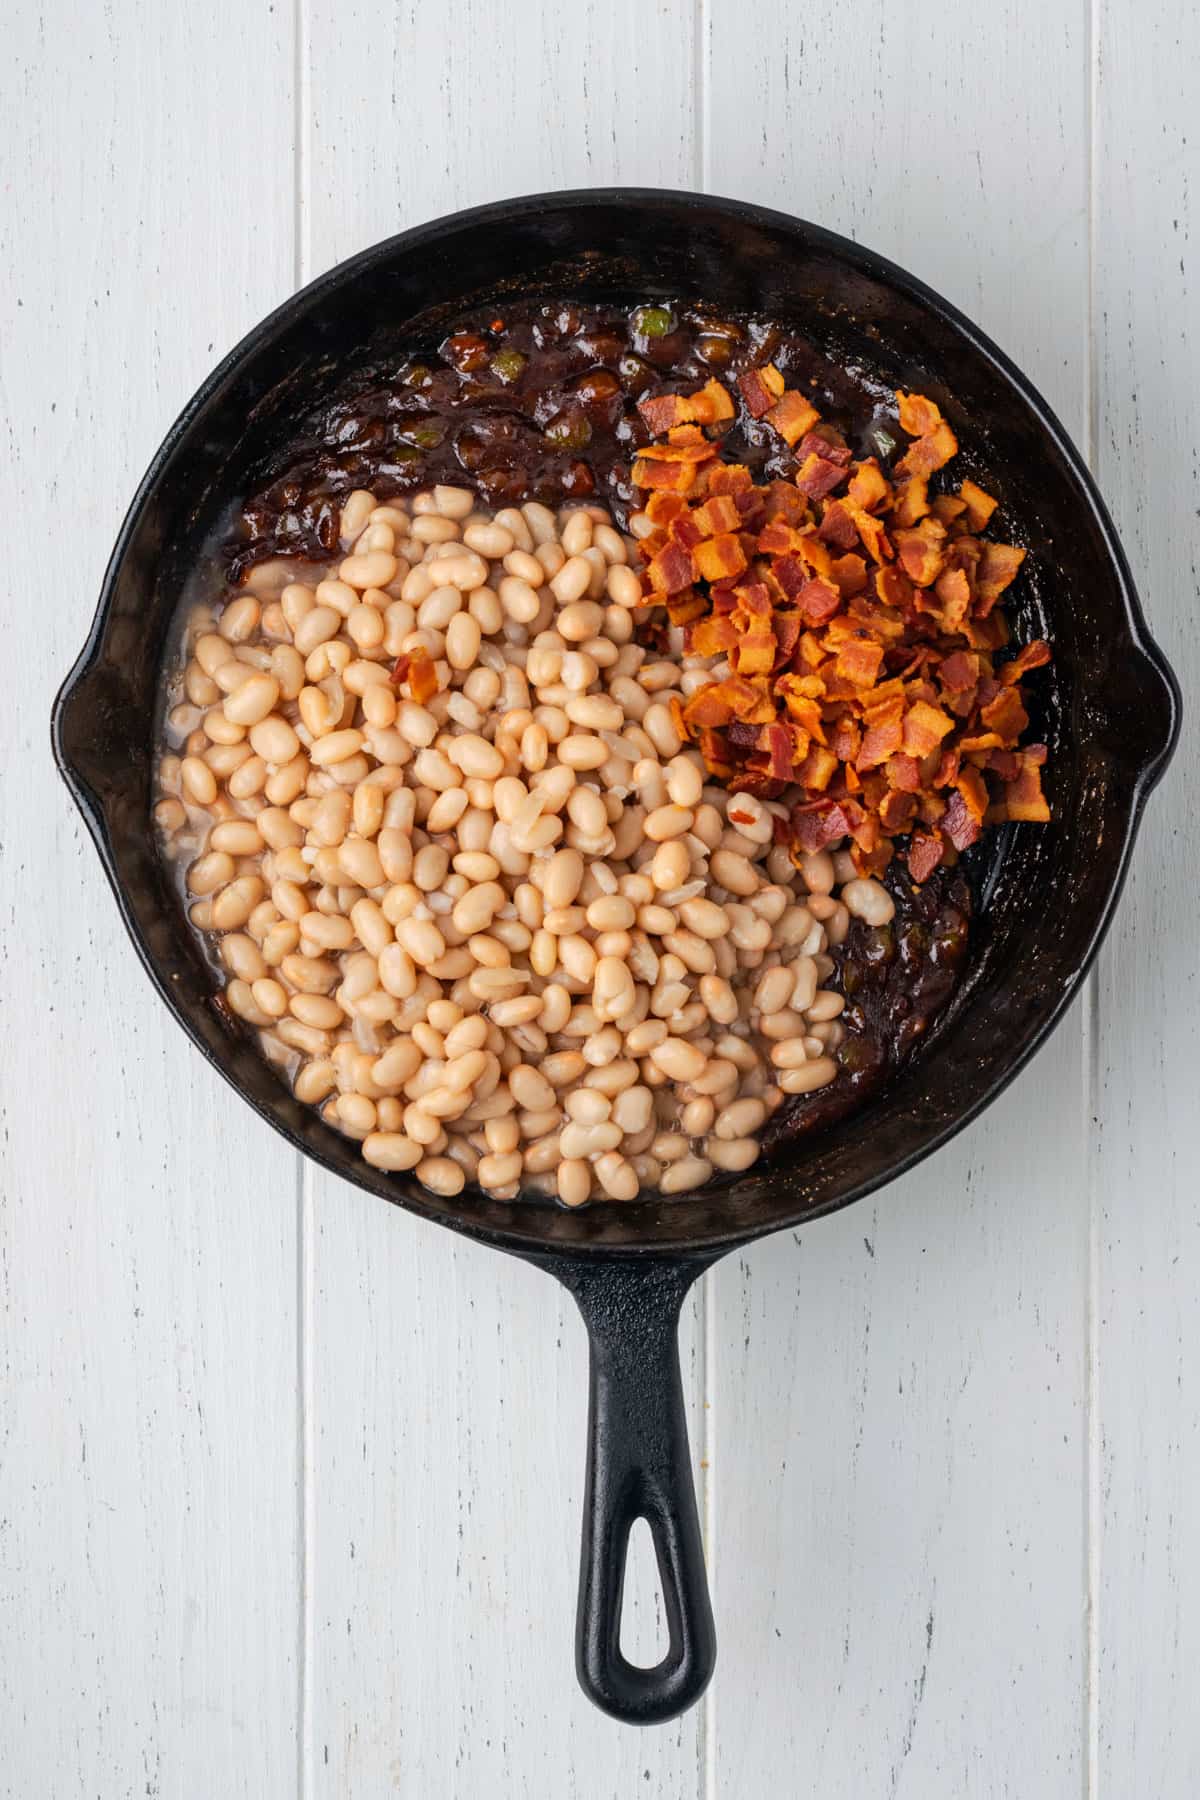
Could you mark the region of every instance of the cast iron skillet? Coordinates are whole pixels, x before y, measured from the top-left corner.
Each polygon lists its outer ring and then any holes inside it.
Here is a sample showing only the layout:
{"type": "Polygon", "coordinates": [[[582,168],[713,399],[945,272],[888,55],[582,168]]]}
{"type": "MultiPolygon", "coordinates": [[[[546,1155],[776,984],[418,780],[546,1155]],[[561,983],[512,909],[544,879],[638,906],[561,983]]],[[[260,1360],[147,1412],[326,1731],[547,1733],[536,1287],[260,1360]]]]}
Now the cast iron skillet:
{"type": "Polygon", "coordinates": [[[676,1338],[679,1309],[690,1284],[720,1255],[768,1232],[802,1223],[866,1195],[947,1141],[1006,1086],[1062,1016],[1096,954],[1126,873],[1140,812],[1174,745],[1180,703],[1174,676],[1147,632],[1124,555],[1086,467],[1041,397],[984,334],[931,290],[879,256],[813,225],[742,203],[668,191],[593,190],[531,197],[459,213],[376,245],[315,281],[256,328],[203,384],[156,454],[118,536],[88,642],[55,703],[55,756],[93,836],[128,930],[156,989],[201,1051],[294,1147],[371,1193],[546,1268],[576,1296],[591,1339],[591,1395],[577,1646],[579,1680],[596,1704],[632,1723],[666,1719],[698,1698],[714,1667],[715,1639],[690,1470],[676,1338]],[[993,834],[969,980],[930,1041],[868,1109],[712,1192],[569,1212],[546,1202],[501,1203],[470,1190],[449,1201],[367,1166],[349,1143],[298,1102],[214,1005],[213,981],[157,858],[149,822],[157,682],[169,625],[194,551],[272,451],[288,444],[300,413],[373,351],[400,341],[416,314],[446,318],[503,296],[685,297],[796,322],[834,357],[935,397],[958,431],[969,470],[984,477],[1031,553],[1016,623],[1052,638],[1055,662],[1041,681],[1054,824],[993,834]],[[651,1524],[671,1641],[657,1668],[635,1669],[618,1648],[628,1530],[640,1515],[651,1524]]]}

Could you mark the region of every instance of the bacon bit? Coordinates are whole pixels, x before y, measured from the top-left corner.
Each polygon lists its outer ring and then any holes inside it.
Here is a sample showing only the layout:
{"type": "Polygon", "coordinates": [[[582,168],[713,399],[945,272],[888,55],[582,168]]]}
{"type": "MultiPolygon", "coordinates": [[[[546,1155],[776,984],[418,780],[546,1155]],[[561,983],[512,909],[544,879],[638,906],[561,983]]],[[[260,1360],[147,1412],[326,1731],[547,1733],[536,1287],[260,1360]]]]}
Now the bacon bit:
{"type": "Polygon", "coordinates": [[[798,446],[797,456],[801,458],[814,454],[843,466],[850,465],[852,452],[839,435],[833,433],[830,427],[824,426],[807,434],[798,446]]]}
{"type": "Polygon", "coordinates": [[[920,759],[937,749],[943,737],[953,730],[955,722],[951,716],[922,700],[918,700],[916,704],[908,710],[904,722],[903,745],[905,752],[920,759]]]}
{"type": "Polygon", "coordinates": [[[708,617],[699,620],[692,626],[687,647],[690,653],[704,657],[725,654],[737,644],[739,632],[731,618],[708,617]]]}
{"type": "Polygon", "coordinates": [[[819,413],[809,400],[793,389],[784,393],[766,414],[766,420],[785,440],[792,447],[809,432],[819,419],[819,413]]]}
{"type": "Polygon", "coordinates": [[[889,758],[885,766],[885,771],[888,782],[892,788],[908,793],[916,794],[921,790],[920,767],[915,757],[899,753],[889,758]]]}
{"type": "Polygon", "coordinates": [[[943,416],[937,404],[925,396],[898,390],[896,394],[899,422],[902,430],[909,436],[919,438],[933,433],[942,421],[943,416]]]}
{"type": "Polygon", "coordinates": [[[754,419],[762,418],[783,395],[785,384],[783,375],[771,362],[749,371],[738,377],[738,385],[748,411],[754,419]]]}
{"type": "Polygon", "coordinates": [[[975,609],[978,616],[986,617],[1004,591],[1013,581],[1025,558],[1025,549],[987,542],[983,544],[976,572],[976,596],[975,609]]]}
{"type": "Polygon", "coordinates": [[[915,525],[929,512],[928,487],[927,476],[913,475],[895,488],[895,503],[892,510],[893,525],[907,528],[915,525]]]}
{"type": "Polygon", "coordinates": [[[718,463],[708,474],[708,495],[736,494],[751,488],[753,483],[752,473],[746,465],[718,463]]]}
{"type": "Polygon", "coordinates": [[[883,798],[879,806],[879,820],[884,831],[890,836],[899,835],[906,829],[915,815],[917,802],[914,793],[893,787],[883,798]]]}
{"type": "Polygon", "coordinates": [[[998,680],[1007,685],[1015,685],[1029,672],[1050,662],[1053,654],[1046,640],[1033,640],[998,670],[998,680]]]}
{"type": "Polygon", "coordinates": [[[978,682],[981,666],[980,656],[968,652],[956,651],[945,657],[939,665],[938,676],[944,688],[952,692],[959,693],[971,688],[978,682]]]}
{"type": "Polygon", "coordinates": [[[980,715],[984,724],[1008,747],[1014,746],[1022,733],[1028,728],[1029,720],[1017,689],[1008,685],[994,698],[980,708],[980,715]]]}
{"type": "Polygon", "coordinates": [[[871,687],[876,680],[884,657],[884,646],[878,642],[864,637],[853,639],[842,647],[838,654],[836,664],[837,672],[856,686],[871,687]]]}
{"type": "Polygon", "coordinates": [[[411,697],[421,705],[438,692],[438,683],[436,669],[428,651],[418,645],[411,653],[397,657],[389,680],[398,687],[407,681],[411,697]]]}
{"type": "Polygon", "coordinates": [[[790,659],[799,640],[802,623],[799,613],[780,610],[775,612],[772,623],[777,646],[776,666],[782,666],[790,659]]]}
{"type": "Polygon", "coordinates": [[[1040,767],[1032,749],[1027,751],[1020,756],[1020,772],[1016,779],[1005,786],[1005,806],[1008,819],[1015,821],[1046,822],[1050,819],[1050,810],[1042,792],[1040,767]]]}
{"type": "Polygon", "coordinates": [[[741,518],[733,495],[714,495],[693,511],[691,516],[702,537],[707,538],[734,531],[741,526],[741,518]]]}
{"type": "Polygon", "coordinates": [[[786,725],[777,722],[762,727],[759,740],[760,747],[766,752],[768,759],[768,770],[772,778],[787,782],[793,780],[793,745],[791,733],[786,725]]]}
{"type": "Polygon", "coordinates": [[[764,496],[764,513],[767,521],[780,520],[791,526],[800,526],[810,522],[811,510],[807,498],[798,491],[792,483],[775,479],[766,488],[754,490],[756,494],[764,496]]]}
{"type": "Polygon", "coordinates": [[[738,537],[731,532],[725,532],[706,541],[696,544],[692,551],[692,563],[696,578],[716,582],[738,575],[747,567],[747,559],[738,537]]]}
{"type": "Polygon", "coordinates": [[[691,489],[695,480],[694,465],[684,462],[661,462],[649,461],[640,456],[633,465],[633,481],[640,487],[658,490],[673,490],[686,495],[691,489]]]}
{"type": "Polygon", "coordinates": [[[691,417],[703,425],[710,425],[734,418],[736,411],[732,398],[722,383],[715,379],[710,379],[699,393],[690,398],[691,417]]]}
{"type": "MultiPolygon", "coordinates": [[[[1045,746],[1018,746],[1029,720],[1019,682],[1051,657],[1039,639],[1002,664],[994,656],[1008,641],[1008,624],[997,602],[1021,566],[1025,551],[980,539],[995,502],[969,481],[957,495],[928,495],[928,478],[958,447],[936,404],[921,395],[898,395],[901,424],[915,439],[894,469],[906,478],[896,486],[875,457],[854,463],[850,448],[770,366],[739,379],[747,410],[776,424],[795,447],[796,477],[756,486],[746,465],[726,463],[701,429],[713,383],[694,396],[657,396],[640,407],[649,425],[671,418],[667,439],[640,450],[633,471],[654,530],[640,544],[647,605],[662,607],[693,655],[727,658],[729,674],[670,706],[679,736],[697,746],[709,773],[735,790],[771,797],[800,792],[781,839],[799,853],[848,839],[859,872],[882,873],[893,853],[893,838],[909,836],[907,858],[915,881],[956,857],[993,822],[1050,816],[1040,783],[1045,746]]],[[[667,653],[661,614],[640,628],[642,640],[667,653]]]]}
{"type": "Polygon", "coordinates": [[[912,583],[902,570],[895,567],[882,567],[875,570],[874,580],[875,590],[881,605],[906,613],[912,609],[913,595],[912,583]]]}
{"type": "Polygon", "coordinates": [[[948,533],[952,531],[956,533],[966,529],[964,517],[966,510],[965,502],[958,498],[950,495],[940,494],[933,499],[930,505],[931,512],[947,529],[948,533]]]}
{"type": "Polygon", "coordinates": [[[724,684],[712,683],[696,691],[683,705],[681,711],[681,720],[684,736],[691,736],[694,730],[715,729],[728,724],[734,717],[732,703],[723,690],[724,684]]]}
{"type": "Polygon", "coordinates": [[[831,751],[818,745],[813,745],[795,771],[794,779],[808,789],[820,792],[827,788],[839,766],[837,759],[831,751]]]}
{"type": "Polygon", "coordinates": [[[866,563],[862,557],[855,554],[848,554],[833,560],[830,573],[844,600],[853,599],[862,593],[867,585],[866,563]]]}
{"type": "MultiPolygon", "coordinates": [[[[827,503],[822,521],[818,529],[818,535],[823,541],[846,551],[852,551],[860,540],[853,516],[845,501],[833,500],[827,503]]],[[[849,496],[854,497],[854,485],[852,481],[849,496]]]]}
{"type": "Polygon", "coordinates": [[[971,586],[966,572],[959,567],[946,570],[938,576],[934,586],[935,595],[941,604],[943,621],[948,630],[956,629],[967,616],[971,605],[972,595],[971,586]]]}
{"type": "Polygon", "coordinates": [[[962,851],[978,840],[981,834],[981,822],[973,817],[960,790],[956,790],[952,795],[940,821],[940,827],[957,850],[962,851]]]}
{"type": "Polygon", "coordinates": [[[857,506],[849,505],[849,510],[862,544],[875,563],[880,565],[891,560],[894,554],[892,543],[881,521],[857,506]]]}
{"type": "Polygon", "coordinates": [[[875,512],[886,506],[892,497],[892,488],[883,475],[876,458],[871,458],[855,465],[855,472],[849,484],[848,491],[849,498],[857,507],[866,512],[875,512]]]}
{"type": "Polygon", "coordinates": [[[691,586],[693,579],[692,560],[686,549],[676,543],[668,543],[648,562],[647,571],[651,586],[657,594],[666,595],[677,593],[691,586]]]}
{"type": "Polygon", "coordinates": [[[691,587],[681,593],[667,597],[666,603],[669,621],[673,626],[684,626],[703,617],[706,609],[706,602],[704,596],[697,593],[691,587]]]}
{"type": "Polygon", "coordinates": [[[914,881],[919,884],[927,880],[943,860],[944,844],[938,832],[914,832],[911,838],[907,858],[908,869],[914,881]]]}
{"type": "Polygon", "coordinates": [[[917,587],[931,586],[944,569],[945,527],[936,519],[928,517],[912,528],[896,530],[893,535],[897,556],[903,569],[917,587]]]}
{"type": "Polygon", "coordinates": [[[918,438],[895,466],[900,473],[918,476],[928,476],[941,468],[953,458],[958,449],[957,440],[949,425],[943,421],[931,435],[918,438]]]}
{"type": "Polygon", "coordinates": [[[989,797],[986,785],[981,774],[975,768],[968,766],[960,771],[954,784],[971,815],[978,824],[982,824],[989,804],[989,797]]]}
{"type": "Polygon", "coordinates": [[[769,628],[759,628],[744,633],[738,640],[737,645],[730,658],[731,665],[739,675],[768,675],[773,670],[776,660],[776,645],[773,633],[769,628]]]}
{"type": "Polygon", "coordinates": [[[796,486],[812,499],[822,499],[845,478],[845,470],[834,461],[811,452],[805,458],[796,476],[796,486]]]}
{"type": "Polygon", "coordinates": [[[965,478],[959,488],[959,497],[965,503],[967,524],[971,532],[977,535],[985,530],[999,502],[989,495],[973,481],[965,478]]]}
{"type": "Polygon", "coordinates": [[[798,608],[806,623],[813,626],[821,625],[834,616],[840,609],[842,601],[840,590],[822,576],[804,579],[795,596],[798,608]]]}
{"type": "Polygon", "coordinates": [[[885,763],[903,749],[903,722],[898,708],[896,716],[870,723],[863,737],[862,744],[855,766],[858,773],[885,763]]]}
{"type": "Polygon", "coordinates": [[[664,433],[673,426],[684,421],[681,411],[681,396],[674,394],[665,394],[646,398],[638,403],[638,412],[650,431],[656,435],[664,433]]]}
{"type": "Polygon", "coordinates": [[[703,388],[690,395],[674,393],[648,397],[638,403],[638,411],[648,428],[657,435],[679,426],[691,423],[709,425],[734,417],[735,410],[731,396],[719,381],[711,378],[703,388]]]}
{"type": "Polygon", "coordinates": [[[718,451],[705,437],[702,431],[693,424],[684,424],[668,430],[666,444],[655,444],[644,446],[639,453],[641,457],[649,461],[702,461],[717,457],[718,451]]]}

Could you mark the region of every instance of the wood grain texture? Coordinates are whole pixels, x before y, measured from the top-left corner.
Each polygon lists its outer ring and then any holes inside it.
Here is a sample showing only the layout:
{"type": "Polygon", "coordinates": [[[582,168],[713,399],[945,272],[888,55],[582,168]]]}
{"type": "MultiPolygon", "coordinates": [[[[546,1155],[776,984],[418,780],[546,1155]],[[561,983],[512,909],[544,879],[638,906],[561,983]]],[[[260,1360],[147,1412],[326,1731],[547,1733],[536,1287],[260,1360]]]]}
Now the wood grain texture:
{"type": "Polygon", "coordinates": [[[1097,21],[1094,418],[1097,470],[1130,557],[1148,618],[1184,685],[1184,732],[1173,768],[1150,804],[1127,892],[1101,962],[1094,1024],[1095,1343],[1094,1568],[1097,1592],[1091,1725],[1096,1792],[1184,1800],[1200,1790],[1200,1725],[1196,1717],[1194,1672],[1200,1659],[1200,1557],[1194,1525],[1200,1457],[1200,1415],[1194,1375],[1200,1356],[1200,1226],[1196,1184],[1197,1076],[1200,1069],[1200,989],[1195,901],[1200,751],[1194,708],[1200,677],[1195,624],[1200,577],[1200,453],[1197,448],[1197,395],[1200,391],[1200,143],[1196,128],[1200,25],[1195,9],[1176,0],[1155,0],[1147,7],[1101,4],[1097,21]]]}
{"type": "MultiPolygon", "coordinates": [[[[1081,1017],[1077,1009],[1030,1071],[954,1146],[868,1204],[717,1268],[711,1307],[715,1426],[716,1606],[723,1653],[715,1694],[715,1791],[769,1792],[790,1769],[789,1793],[802,1796],[1064,1795],[1082,1782],[1086,1612],[1084,1363],[1088,1201],[1083,1169],[1081,1017]]],[[[852,48],[845,14],[714,7],[709,21],[707,184],[799,212],[891,255],[964,307],[1041,383],[1071,429],[1083,429],[1087,296],[1087,141],[1084,18],[1061,0],[1021,20],[979,3],[945,16],[873,3],[855,9],[852,48]]]]}
{"type": "MultiPolygon", "coordinates": [[[[573,1658],[587,1384],[585,1338],[573,1305],[546,1276],[396,1214],[316,1171],[312,1172],[308,1355],[313,1564],[305,1757],[313,1798],[394,1792],[414,1797],[608,1800],[643,1791],[670,1800],[697,1794],[703,1741],[702,1712],[655,1731],[628,1732],[596,1712],[576,1687],[573,1658]]],[[[679,0],[648,9],[631,1],[572,9],[572,30],[549,4],[401,6],[382,32],[377,9],[318,1],[308,13],[302,55],[309,97],[304,156],[306,276],[405,225],[506,193],[620,181],[691,184],[693,11],[679,0]],[[370,35],[372,57],[356,61],[354,81],[328,79],[346,40],[370,35]],[[422,96],[415,110],[396,103],[405,93],[422,96]]],[[[684,1379],[695,1401],[693,1452],[701,1458],[700,1346],[693,1305],[683,1331],[684,1379]]],[[[632,1646],[653,1661],[656,1599],[631,1574],[632,1646]]]]}
{"type": "Polygon", "coordinates": [[[20,1800],[81,1796],[286,1795],[295,1772],[297,1594],[295,1162],[207,1070],[150,992],[48,751],[50,701],[83,642],[109,548],[133,487],[168,423],[220,352],[286,291],[291,275],[288,102],[264,95],[251,70],[288,53],[282,20],[262,8],[243,26],[244,65],[229,67],[226,38],[207,13],[131,3],[118,14],[24,10],[8,18],[0,80],[8,153],[0,211],[1,365],[11,520],[3,599],[6,678],[0,749],[0,1006],[5,1022],[0,1089],[0,1792],[20,1800]],[[253,229],[269,167],[283,171],[285,214],[253,229]]]}

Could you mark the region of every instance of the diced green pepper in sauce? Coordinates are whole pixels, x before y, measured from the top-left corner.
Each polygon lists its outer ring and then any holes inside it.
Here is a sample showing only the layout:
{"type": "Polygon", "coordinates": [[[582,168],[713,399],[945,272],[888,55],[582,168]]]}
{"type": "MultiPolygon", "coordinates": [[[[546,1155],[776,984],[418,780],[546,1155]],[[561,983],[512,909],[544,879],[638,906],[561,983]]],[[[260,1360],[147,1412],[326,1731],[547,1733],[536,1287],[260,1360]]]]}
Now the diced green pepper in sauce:
{"type": "Polygon", "coordinates": [[[670,311],[666,308],[654,306],[643,306],[636,308],[632,316],[633,328],[639,335],[650,338],[659,338],[667,336],[673,328],[673,320],[670,311]]]}
{"type": "Polygon", "coordinates": [[[518,380],[526,365],[527,357],[522,353],[513,349],[502,349],[493,356],[490,366],[493,373],[506,384],[510,384],[518,380]]]}

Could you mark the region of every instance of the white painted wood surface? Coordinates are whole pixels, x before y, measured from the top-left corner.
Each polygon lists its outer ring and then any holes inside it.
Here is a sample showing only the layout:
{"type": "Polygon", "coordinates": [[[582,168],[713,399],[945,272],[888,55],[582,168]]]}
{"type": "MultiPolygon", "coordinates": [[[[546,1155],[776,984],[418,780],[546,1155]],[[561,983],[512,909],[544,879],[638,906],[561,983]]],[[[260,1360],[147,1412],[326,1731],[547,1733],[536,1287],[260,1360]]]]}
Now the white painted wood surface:
{"type": "MultiPolygon", "coordinates": [[[[1026,367],[1095,458],[1158,633],[1190,688],[1200,534],[1196,220],[1200,29],[1186,0],[1053,0],[1039,8],[797,7],[682,0],[370,7],[357,0],[167,8],[126,0],[93,11],[19,0],[0,69],[6,178],[0,193],[0,389],[13,497],[0,767],[0,1793],[22,1800],[79,1796],[584,1800],[729,1796],[1185,1800],[1200,1783],[1194,1674],[1200,1649],[1200,1557],[1189,1522],[1200,1477],[1197,1358],[1197,747],[1191,732],[1149,817],[1134,875],[1092,992],[1021,1082],[952,1148],[875,1200],[720,1266],[685,1320],[684,1360],[722,1650],[711,1693],[684,1721],[642,1734],[619,1729],[581,1700],[570,1667],[586,1377],[581,1327],[547,1280],[390,1211],[295,1161],[206,1070],[151,998],[46,752],[48,705],[83,636],[118,517],[163,429],[215,358],[298,282],[401,225],[508,192],[608,182],[693,186],[765,200],[874,243],[962,303],[1026,367]]],[[[641,1589],[636,1641],[654,1640],[654,1596],[641,1589]]]]}

